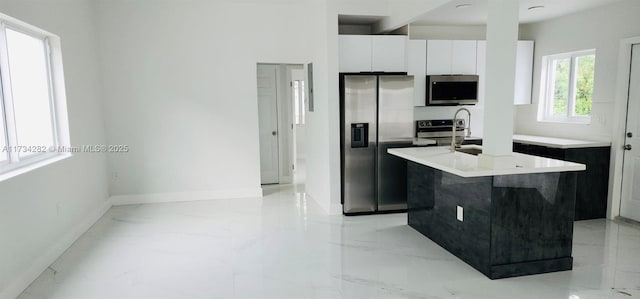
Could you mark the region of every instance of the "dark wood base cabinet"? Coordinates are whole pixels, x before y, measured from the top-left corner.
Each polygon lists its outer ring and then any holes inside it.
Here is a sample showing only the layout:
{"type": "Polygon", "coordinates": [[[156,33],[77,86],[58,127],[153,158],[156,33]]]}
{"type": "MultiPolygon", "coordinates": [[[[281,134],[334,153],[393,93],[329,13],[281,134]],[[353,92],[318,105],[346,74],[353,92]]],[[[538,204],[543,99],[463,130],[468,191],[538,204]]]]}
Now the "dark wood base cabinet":
{"type": "Polygon", "coordinates": [[[513,149],[514,152],[585,164],[587,169],[577,175],[576,207],[575,214],[575,220],[582,220],[606,218],[610,160],[610,146],[604,147],[574,148],[564,149],[519,143],[513,142],[513,149]]]}
{"type": "Polygon", "coordinates": [[[465,178],[412,162],[408,162],[408,224],[419,232],[490,278],[494,279],[568,270],[572,269],[572,245],[576,180],[577,172],[545,173],[465,178]],[[462,208],[462,216],[456,212],[462,208]]]}

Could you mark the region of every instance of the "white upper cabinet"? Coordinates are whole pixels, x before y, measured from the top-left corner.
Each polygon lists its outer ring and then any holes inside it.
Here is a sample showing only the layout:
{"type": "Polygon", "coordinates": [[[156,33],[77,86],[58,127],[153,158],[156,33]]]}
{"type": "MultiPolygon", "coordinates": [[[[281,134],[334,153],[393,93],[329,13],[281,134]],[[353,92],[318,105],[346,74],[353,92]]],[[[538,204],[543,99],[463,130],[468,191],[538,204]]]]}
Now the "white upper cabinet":
{"type": "Polygon", "coordinates": [[[476,63],[477,75],[479,76],[478,83],[478,106],[483,106],[485,102],[485,95],[486,77],[485,79],[486,71],[486,41],[480,39],[477,43],[477,65],[476,63]]]}
{"type": "Polygon", "coordinates": [[[427,43],[427,75],[456,74],[476,74],[476,55],[477,41],[473,40],[429,40],[427,43]]]}
{"type": "Polygon", "coordinates": [[[534,41],[518,41],[517,52],[515,83],[514,104],[519,105],[531,103],[532,85],[533,64],[534,54],[534,41]]]}
{"type": "Polygon", "coordinates": [[[477,45],[477,41],[473,40],[453,40],[452,43],[452,65],[451,74],[463,74],[465,75],[476,74],[477,45]]]}
{"type": "Polygon", "coordinates": [[[406,46],[407,40],[407,36],[392,36],[388,35],[384,36],[360,35],[339,35],[339,72],[368,72],[373,71],[396,72],[407,72],[407,67],[406,46]]]}
{"type": "MultiPolygon", "coordinates": [[[[531,102],[533,67],[534,41],[518,41],[517,45],[516,68],[514,91],[514,104],[518,105],[523,104],[530,104],[531,102]]],[[[485,78],[486,70],[486,41],[478,41],[477,62],[477,70],[479,77],[479,84],[478,95],[479,105],[483,105],[485,97],[485,86],[486,82],[485,78]]]]}
{"type": "Polygon", "coordinates": [[[407,40],[406,36],[372,36],[372,71],[397,72],[407,72],[407,67],[406,48],[407,40]]]}
{"type": "Polygon", "coordinates": [[[430,75],[451,74],[452,58],[453,53],[452,48],[452,41],[448,40],[428,40],[427,43],[427,74],[430,75]]]}
{"type": "Polygon", "coordinates": [[[407,73],[414,76],[414,106],[424,106],[426,102],[426,59],[427,61],[426,52],[427,44],[425,40],[409,40],[407,43],[407,73]]]}
{"type": "Polygon", "coordinates": [[[339,35],[339,72],[351,72],[372,71],[372,36],[364,35],[339,35]]]}

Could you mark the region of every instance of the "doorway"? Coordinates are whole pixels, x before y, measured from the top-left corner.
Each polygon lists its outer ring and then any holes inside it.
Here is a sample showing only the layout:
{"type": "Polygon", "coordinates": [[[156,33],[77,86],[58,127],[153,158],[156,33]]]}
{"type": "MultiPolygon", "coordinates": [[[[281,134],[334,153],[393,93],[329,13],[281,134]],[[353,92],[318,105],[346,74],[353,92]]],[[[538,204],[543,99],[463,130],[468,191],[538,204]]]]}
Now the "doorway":
{"type": "Polygon", "coordinates": [[[631,67],[630,71],[627,110],[626,127],[624,147],[622,185],[620,212],[620,216],[629,219],[640,222],[640,121],[634,112],[640,111],[640,44],[633,44],[631,52],[631,67]]]}
{"type": "MultiPolygon", "coordinates": [[[[286,184],[293,183],[296,164],[296,141],[295,137],[296,125],[295,126],[296,116],[294,112],[295,104],[294,97],[301,95],[295,93],[293,76],[295,71],[303,71],[303,64],[278,64],[258,63],[257,68],[257,100],[259,116],[259,130],[261,181],[261,185],[276,184],[286,184]]],[[[298,91],[301,83],[298,82],[298,91]]]]}
{"type": "Polygon", "coordinates": [[[292,82],[291,86],[292,90],[292,96],[294,123],[294,152],[294,184],[303,184],[306,179],[306,127],[307,105],[305,71],[301,69],[294,69],[292,72],[292,82]]]}

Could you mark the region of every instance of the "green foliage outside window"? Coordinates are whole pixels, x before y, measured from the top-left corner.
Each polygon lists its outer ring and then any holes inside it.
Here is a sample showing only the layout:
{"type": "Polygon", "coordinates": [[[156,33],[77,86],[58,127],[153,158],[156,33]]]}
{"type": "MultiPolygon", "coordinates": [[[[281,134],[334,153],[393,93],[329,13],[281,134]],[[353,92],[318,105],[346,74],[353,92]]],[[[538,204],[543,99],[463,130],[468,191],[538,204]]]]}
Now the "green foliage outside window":
{"type": "Polygon", "coordinates": [[[554,64],[555,77],[554,88],[553,115],[566,116],[568,107],[569,91],[570,71],[571,59],[569,58],[557,60],[554,64]]]}
{"type": "Polygon", "coordinates": [[[577,68],[576,77],[577,75],[576,85],[575,114],[581,116],[588,116],[591,114],[594,83],[595,55],[581,56],[577,60],[577,68]]]}
{"type": "Polygon", "coordinates": [[[580,56],[575,57],[574,64],[571,57],[558,59],[554,59],[551,64],[553,78],[552,85],[553,90],[552,109],[551,113],[555,116],[569,116],[568,110],[570,105],[574,105],[574,116],[588,116],[591,114],[594,85],[595,54],[580,56]],[[573,88],[575,98],[571,99],[570,86],[574,82],[573,88]],[[573,82],[571,82],[572,68],[575,69],[575,77],[573,82]]]}

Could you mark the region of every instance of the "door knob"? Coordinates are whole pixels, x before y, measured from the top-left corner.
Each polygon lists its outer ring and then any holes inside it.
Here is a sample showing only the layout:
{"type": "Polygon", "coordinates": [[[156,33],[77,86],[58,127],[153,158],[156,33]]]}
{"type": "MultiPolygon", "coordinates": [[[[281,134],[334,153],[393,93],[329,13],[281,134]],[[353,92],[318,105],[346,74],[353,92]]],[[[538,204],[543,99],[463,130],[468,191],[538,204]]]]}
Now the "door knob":
{"type": "Polygon", "coordinates": [[[275,136],[277,135],[277,131],[272,131],[272,135],[275,136]]]}
{"type": "Polygon", "coordinates": [[[625,135],[629,138],[632,138],[633,137],[633,133],[631,132],[629,132],[625,135]]]}
{"type": "Polygon", "coordinates": [[[632,150],[632,146],[631,144],[627,144],[623,146],[624,150],[632,150]]]}

